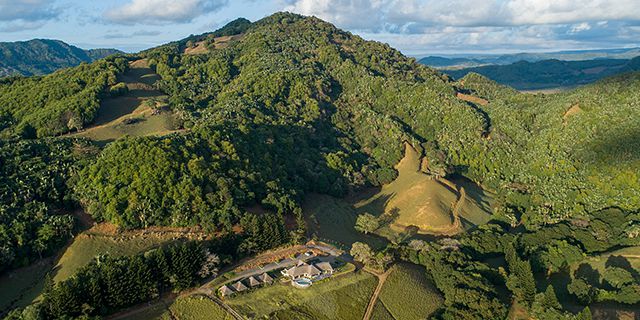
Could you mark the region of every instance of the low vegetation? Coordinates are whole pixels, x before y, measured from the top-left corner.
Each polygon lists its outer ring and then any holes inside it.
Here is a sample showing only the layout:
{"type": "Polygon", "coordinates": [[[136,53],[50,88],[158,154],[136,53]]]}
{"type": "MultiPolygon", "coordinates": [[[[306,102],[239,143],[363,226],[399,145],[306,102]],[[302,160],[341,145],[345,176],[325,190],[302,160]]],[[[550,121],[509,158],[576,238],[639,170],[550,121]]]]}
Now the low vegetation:
{"type": "MultiPolygon", "coordinates": [[[[416,319],[426,319],[441,307],[443,302],[443,298],[431,282],[427,280],[427,274],[425,269],[419,266],[401,263],[391,267],[390,273],[383,286],[377,304],[381,304],[375,308],[384,308],[392,315],[392,319],[404,319],[409,320],[416,319]]],[[[383,314],[383,311],[377,311],[383,314]]]]}
{"type": "Polygon", "coordinates": [[[236,319],[216,303],[205,296],[190,296],[178,298],[174,303],[169,306],[168,310],[159,318],[168,320],[172,319],[187,320],[205,320],[209,319],[224,320],[231,320],[236,319]]]}
{"type": "Polygon", "coordinates": [[[226,300],[228,304],[245,316],[252,318],[266,317],[272,319],[286,320],[303,319],[342,319],[346,320],[353,319],[362,319],[370,297],[376,285],[376,277],[364,272],[358,272],[332,278],[313,284],[309,289],[299,289],[292,287],[289,283],[283,284],[279,283],[230,298],[226,300]]]}

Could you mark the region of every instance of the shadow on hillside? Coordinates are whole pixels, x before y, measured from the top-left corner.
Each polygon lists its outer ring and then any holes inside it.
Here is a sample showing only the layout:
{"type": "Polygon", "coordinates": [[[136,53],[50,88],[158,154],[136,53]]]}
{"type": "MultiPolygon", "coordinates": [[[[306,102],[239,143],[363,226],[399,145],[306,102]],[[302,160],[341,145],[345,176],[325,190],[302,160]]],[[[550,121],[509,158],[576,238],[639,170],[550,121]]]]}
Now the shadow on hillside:
{"type": "Polygon", "coordinates": [[[577,153],[578,157],[586,161],[601,164],[608,164],[612,165],[619,164],[628,164],[640,160],[640,128],[618,128],[615,130],[625,130],[624,133],[613,134],[606,136],[599,136],[589,142],[583,143],[577,153]]]}

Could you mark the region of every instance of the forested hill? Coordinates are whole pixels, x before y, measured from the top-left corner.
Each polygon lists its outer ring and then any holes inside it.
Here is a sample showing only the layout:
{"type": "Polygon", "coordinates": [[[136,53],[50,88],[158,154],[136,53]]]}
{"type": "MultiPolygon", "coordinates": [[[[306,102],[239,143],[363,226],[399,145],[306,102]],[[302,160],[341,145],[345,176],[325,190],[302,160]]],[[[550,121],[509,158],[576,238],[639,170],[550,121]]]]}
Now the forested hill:
{"type": "Polygon", "coordinates": [[[57,40],[38,39],[21,42],[4,42],[0,43],[0,77],[11,75],[24,75],[26,76],[47,74],[59,69],[76,66],[83,62],[90,62],[121,52],[114,49],[98,49],[84,50],[57,40]]]}
{"type": "Polygon", "coordinates": [[[595,82],[600,79],[625,72],[640,71],[640,56],[630,60],[622,59],[602,59],[579,61],[546,60],[534,62],[521,61],[506,65],[491,65],[451,70],[441,71],[457,79],[461,78],[471,72],[481,74],[499,83],[513,87],[520,90],[529,90],[555,88],[568,88],[595,82]]]}
{"type": "MultiPolygon", "coordinates": [[[[570,247],[575,256],[599,253],[621,246],[638,244],[640,229],[640,107],[640,73],[627,73],[557,95],[527,95],[473,73],[457,81],[406,56],[385,44],[365,40],[314,17],[278,13],[252,23],[242,20],[218,32],[189,38],[132,55],[117,55],[43,76],[0,79],[0,271],[25,265],[41,256],[51,254],[71,235],[74,220],[69,211],[80,206],[98,222],[108,221],[125,230],[155,226],[199,226],[211,234],[232,233],[239,238],[238,250],[249,255],[288,243],[300,243],[306,235],[302,204],[311,192],[339,197],[394,181],[398,174],[394,167],[402,159],[404,143],[408,142],[420,153],[421,170],[433,177],[465,176],[495,193],[492,219],[497,222],[461,240],[462,250],[429,248],[411,255],[416,262],[428,265],[439,290],[445,293],[442,319],[505,319],[509,301],[517,298],[531,305],[538,291],[528,259],[536,258],[542,270],[551,264],[562,270],[570,268],[562,248],[570,247]],[[100,112],[122,113],[111,98],[138,103],[146,96],[150,112],[170,112],[179,118],[180,129],[139,136],[125,135],[103,145],[72,135],[80,129],[94,125],[100,112]],[[505,255],[508,267],[491,268],[482,261],[505,255]],[[167,104],[162,111],[149,94],[167,104]]],[[[79,303],[76,310],[54,309],[77,317],[82,311],[79,303]]],[[[577,282],[575,291],[593,294],[593,290],[577,282]]],[[[640,286],[620,286],[640,293],[640,286]]],[[[57,302],[67,301],[61,293],[57,302]]],[[[69,284],[58,288],[72,290],[69,284]]]]}

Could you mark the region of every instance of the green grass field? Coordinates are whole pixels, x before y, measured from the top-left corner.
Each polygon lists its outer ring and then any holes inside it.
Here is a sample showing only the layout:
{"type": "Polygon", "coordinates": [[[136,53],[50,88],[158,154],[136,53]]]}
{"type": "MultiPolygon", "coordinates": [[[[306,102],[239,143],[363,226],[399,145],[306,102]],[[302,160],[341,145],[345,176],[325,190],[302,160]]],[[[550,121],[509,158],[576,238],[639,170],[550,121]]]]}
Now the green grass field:
{"type": "Polygon", "coordinates": [[[632,267],[640,272],[640,246],[633,247],[624,248],[596,256],[587,258],[586,260],[572,266],[572,272],[582,263],[586,262],[590,264],[593,268],[597,270],[601,273],[605,271],[605,264],[609,257],[614,256],[622,256],[629,262],[632,267]]]}
{"type": "Polygon", "coordinates": [[[0,312],[6,310],[10,307],[23,307],[31,303],[34,299],[38,297],[43,287],[45,274],[52,268],[52,259],[47,259],[35,263],[27,267],[9,271],[0,277],[0,312]]]}
{"type": "Polygon", "coordinates": [[[234,320],[233,316],[213,301],[203,296],[197,296],[190,296],[178,298],[169,308],[169,311],[165,311],[160,318],[161,319],[196,320],[207,320],[211,319],[220,320],[234,320]]]}
{"type": "Polygon", "coordinates": [[[97,236],[93,235],[81,234],[74,239],[72,244],[67,249],[57,263],[54,269],[54,281],[62,281],[73,275],[78,269],[87,264],[96,256],[102,254],[108,254],[112,256],[120,256],[131,255],[146,251],[172,241],[172,235],[160,236],[155,235],[128,237],[97,236]]]}
{"type": "Polygon", "coordinates": [[[378,299],[374,307],[373,311],[371,315],[371,320],[396,320],[393,316],[386,308],[380,300],[378,299]]]}
{"type": "Polygon", "coordinates": [[[307,196],[303,207],[307,217],[307,225],[311,234],[335,244],[337,243],[345,249],[349,249],[354,242],[363,242],[367,243],[374,248],[381,248],[386,245],[386,241],[382,238],[371,235],[366,235],[355,230],[354,227],[357,215],[353,206],[344,200],[326,195],[312,194],[307,196]]]}
{"type": "MultiPolygon", "coordinates": [[[[394,265],[391,270],[391,273],[383,285],[376,308],[378,304],[385,308],[394,319],[410,320],[415,319],[426,319],[441,306],[443,302],[443,298],[434,286],[426,277],[426,272],[424,268],[420,266],[403,263],[394,265]]],[[[378,311],[379,314],[385,314],[381,311],[378,311]]]]}
{"type": "Polygon", "coordinates": [[[128,71],[119,76],[118,80],[125,83],[129,92],[122,96],[108,98],[103,100],[93,124],[74,135],[88,138],[103,143],[109,142],[124,136],[135,136],[164,135],[175,131],[178,127],[177,115],[166,109],[167,101],[167,96],[154,89],[153,85],[159,78],[148,65],[147,60],[138,60],[131,63],[128,71]],[[160,112],[153,112],[152,107],[155,103],[155,108],[164,109],[160,112]]]}
{"type": "Polygon", "coordinates": [[[306,289],[298,289],[286,284],[279,283],[230,298],[226,299],[227,303],[237,311],[249,318],[261,318],[285,320],[311,319],[360,320],[363,316],[370,298],[375,288],[377,281],[375,277],[365,272],[358,272],[336,277],[317,283],[306,289]]]}

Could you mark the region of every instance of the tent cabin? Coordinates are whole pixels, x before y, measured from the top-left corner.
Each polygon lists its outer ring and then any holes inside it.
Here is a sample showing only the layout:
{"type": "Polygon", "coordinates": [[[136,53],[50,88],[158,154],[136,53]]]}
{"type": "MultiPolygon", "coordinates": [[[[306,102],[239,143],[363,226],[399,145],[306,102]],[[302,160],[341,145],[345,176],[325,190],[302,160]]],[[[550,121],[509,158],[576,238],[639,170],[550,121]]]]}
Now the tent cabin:
{"type": "Polygon", "coordinates": [[[273,278],[266,273],[261,274],[258,278],[262,283],[267,284],[271,283],[273,282],[273,278]]]}
{"type": "Polygon", "coordinates": [[[236,292],[240,292],[244,291],[248,289],[241,281],[237,281],[236,283],[232,285],[236,292]]]}
{"type": "Polygon", "coordinates": [[[252,276],[248,278],[248,282],[250,287],[255,287],[260,285],[261,283],[260,281],[255,278],[255,277],[252,276]]]}
{"type": "Polygon", "coordinates": [[[219,291],[219,294],[223,297],[229,296],[233,294],[234,292],[233,290],[226,285],[224,285],[220,287],[218,291],[219,291]]]}

